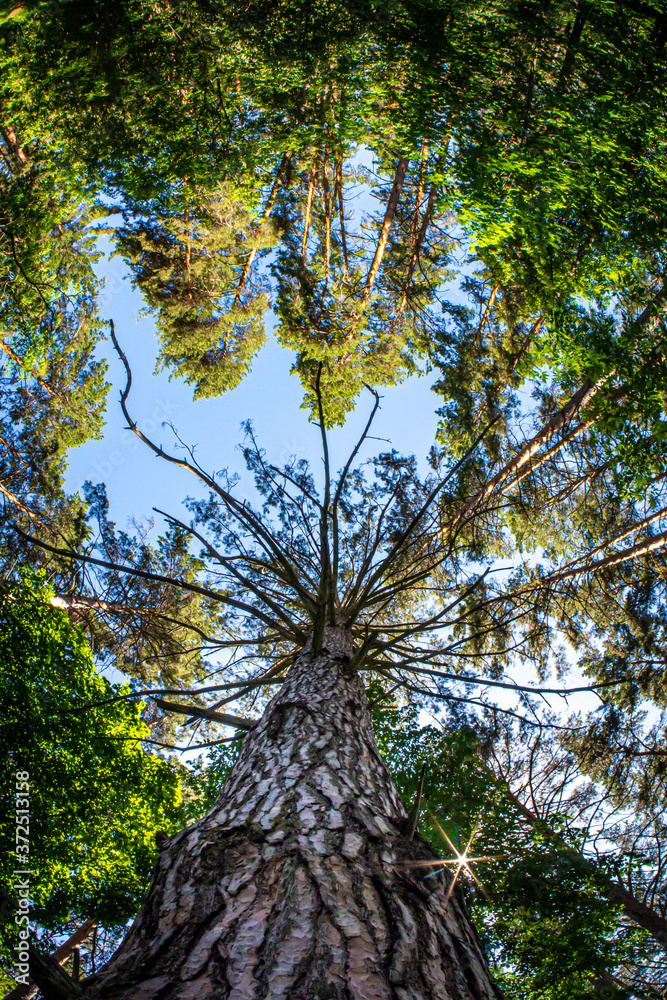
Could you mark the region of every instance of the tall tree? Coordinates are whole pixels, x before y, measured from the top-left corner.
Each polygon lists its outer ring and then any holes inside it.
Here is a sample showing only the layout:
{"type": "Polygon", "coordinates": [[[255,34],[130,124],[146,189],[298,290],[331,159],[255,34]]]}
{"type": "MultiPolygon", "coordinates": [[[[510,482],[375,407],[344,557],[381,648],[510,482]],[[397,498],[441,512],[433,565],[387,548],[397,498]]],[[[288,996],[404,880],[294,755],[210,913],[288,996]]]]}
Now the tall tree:
{"type": "MultiPolygon", "coordinates": [[[[421,996],[494,994],[482,952],[450,880],[442,872],[425,887],[416,872],[433,857],[376,752],[361,673],[455,703],[457,690],[442,691],[442,680],[458,681],[464,689],[517,688],[513,682],[446,669],[454,656],[477,657],[491,665],[519,643],[515,624],[522,621],[525,646],[541,662],[540,634],[548,624],[534,600],[550,580],[490,588],[480,572],[462,573],[476,553],[455,528],[463,513],[487,498],[485,490],[454,510],[447,525],[436,502],[458,467],[420,481],[414,462],[391,453],[372,462],[369,476],[353,466],[358,447],[337,478],[330,471],[321,392],[314,383],[326,473],[319,493],[305,464],[293,462],[282,471],[269,464],[251,436],[245,455],[265,502],[262,511],[237,498],[223,481],[154,445],[133,423],[124,391],[122,404],[130,426],[157,454],[188,469],[211,491],[209,499],[191,501],[192,523],[169,520],[201,545],[209,573],[207,583],[175,579],[174,585],[227,607],[233,638],[262,664],[258,672],[210,687],[224,696],[208,709],[159,701],[165,709],[220,721],[249,732],[213,811],[165,845],[159,870],[137,922],[111,963],[92,980],[104,994],[121,995],[140,986],[177,996],[185,989],[236,991],[237,996],[255,996],[263,979],[274,995],[309,995],[325,988],[339,996],[390,996],[392,990],[412,988],[421,996]],[[267,704],[260,722],[219,712],[223,704],[278,681],[283,689],[267,704]]],[[[131,564],[115,564],[96,555],[69,553],[78,561],[157,582],[165,577],[131,564]]]]}
{"type": "MultiPolygon", "coordinates": [[[[182,461],[212,491],[209,501],[193,500],[191,524],[177,522],[156,550],[111,529],[100,491],[87,494],[100,533],[87,534],[81,513],[74,540],[35,539],[60,573],[69,560],[81,568],[75,586],[59,597],[76,614],[119,623],[122,640],[107,647],[127,652],[137,675],[154,680],[156,658],[181,657],[194,631],[199,648],[230,652],[229,679],[194,691],[152,689],[153,707],[249,732],[218,804],[197,826],[168,844],[146,905],[122,949],[97,982],[105,995],[226,993],[230,994],[411,996],[494,995],[484,961],[450,878],[415,874],[433,852],[415,833],[419,800],[409,814],[375,752],[360,676],[416,696],[485,706],[484,690],[514,690],[527,726],[535,705],[507,673],[520,656],[542,675],[565,664],[551,648],[558,626],[585,656],[586,685],[609,693],[608,732],[594,731],[572,753],[588,769],[597,737],[613,759],[612,722],[625,726],[640,699],[661,700],[662,469],[663,349],[664,17],[650,5],[512,3],[401,5],[388,12],[377,5],[233,5],[228,12],[180,1],[157,7],[128,1],[121,4],[30,6],[3,22],[5,75],[0,96],[5,161],[19,193],[32,151],[27,135],[80,186],[122,201],[128,215],[120,240],[161,326],[165,358],[204,395],[235,384],[255,346],[262,303],[238,299],[255,293],[253,228],[273,215],[281,241],[274,265],[282,340],[292,348],[323,442],[324,482],[319,492],[303,465],[276,471],[252,443],[245,454],[267,504],[261,510],[237,499],[230,482],[182,461]],[[366,476],[350,462],[337,478],[329,468],[325,426],[342,421],[365,382],[398,382],[426,349],[441,367],[448,410],[432,475],[421,481],[413,459],[380,456],[366,476]],[[445,305],[459,325],[442,329],[431,307],[442,297],[456,240],[481,259],[483,270],[471,282],[479,315],[445,305]],[[360,143],[373,151],[379,165],[376,204],[362,228],[346,217],[345,184],[360,143]],[[554,376],[526,436],[520,424],[517,388],[549,367],[554,376]],[[505,574],[480,574],[479,564],[540,547],[540,557],[505,574]],[[292,181],[275,189],[269,177],[282,168],[292,181]],[[249,716],[256,695],[266,712],[257,724],[249,716]],[[286,871],[294,876],[291,896],[279,896],[286,871]],[[243,716],[219,710],[240,699],[243,716]],[[642,489],[658,507],[642,511],[642,489]],[[266,707],[273,682],[284,688],[266,707]]],[[[38,303],[39,280],[20,283],[25,303],[38,303]]],[[[43,990],[72,991],[67,979],[46,977],[43,990]]]]}
{"type": "MultiPolygon", "coordinates": [[[[265,222],[257,225],[238,193],[229,184],[212,192],[190,187],[178,197],[177,206],[157,206],[157,216],[142,217],[137,206],[134,218],[116,233],[118,250],[128,262],[136,285],[141,289],[149,308],[154,311],[162,349],[158,362],[195,385],[195,398],[217,395],[235,387],[249,370],[252,359],[266,338],[263,316],[268,306],[266,291],[250,272],[258,250],[267,249],[273,240],[265,222]]],[[[273,185],[281,183],[279,172],[273,185]]]]}

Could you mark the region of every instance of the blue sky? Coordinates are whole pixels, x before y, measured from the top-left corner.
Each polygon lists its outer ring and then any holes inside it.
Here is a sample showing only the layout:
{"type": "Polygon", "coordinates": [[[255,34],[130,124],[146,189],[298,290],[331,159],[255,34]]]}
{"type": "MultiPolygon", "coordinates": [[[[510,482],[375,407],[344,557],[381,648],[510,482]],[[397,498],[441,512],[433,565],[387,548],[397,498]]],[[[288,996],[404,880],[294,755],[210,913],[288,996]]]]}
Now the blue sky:
{"type": "MultiPolygon", "coordinates": [[[[195,446],[198,461],[208,472],[226,468],[243,473],[243,460],[236,447],[242,437],[240,422],[252,419],[259,440],[272,462],[281,463],[292,454],[312,460],[315,468],[320,461],[319,432],[301,406],[303,394],[298,378],[289,374],[294,355],[271,337],[255,360],[251,373],[236,390],[216,399],[192,401],[192,388],[177,379],[170,381],[167,372],[154,373],[158,344],[152,317],[140,315],[143,303],[140,293],[132,288],[124,263],[117,257],[103,260],[98,271],[107,281],[101,300],[101,317],[114,320],[117,336],[129,360],[134,380],[128,406],[132,415],[146,435],[171,450],[175,442],[171,422],[186,445],[195,446]]],[[[152,516],[152,506],[174,511],[185,496],[196,491],[195,478],[152,455],[133,433],[126,430],[118,399],[125,380],[123,369],[109,342],[104,352],[109,361],[107,419],[102,440],[87,443],[71,453],[67,477],[68,489],[77,491],[86,480],[106,483],[113,517],[121,527],[130,519],[152,516]]],[[[404,453],[414,453],[422,464],[434,440],[439,399],[430,389],[435,374],[411,377],[399,386],[381,390],[383,400],[372,433],[390,441],[369,441],[365,456],[393,447],[404,453]]],[[[330,443],[334,465],[342,466],[367,418],[373,399],[365,393],[343,429],[331,431],[330,443]]],[[[241,481],[239,491],[251,484],[241,481]]],[[[269,315],[269,333],[274,320],[269,315]]]]}

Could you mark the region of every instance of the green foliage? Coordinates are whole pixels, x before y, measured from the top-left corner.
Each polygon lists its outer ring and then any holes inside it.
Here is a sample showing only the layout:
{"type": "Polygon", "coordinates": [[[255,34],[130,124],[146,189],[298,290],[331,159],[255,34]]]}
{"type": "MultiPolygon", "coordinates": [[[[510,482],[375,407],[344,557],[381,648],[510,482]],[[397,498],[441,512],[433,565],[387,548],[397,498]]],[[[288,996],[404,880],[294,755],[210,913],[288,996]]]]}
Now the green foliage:
{"type": "MultiPolygon", "coordinates": [[[[166,761],[143,751],[142,742],[150,733],[141,719],[141,706],[134,701],[108,702],[128,689],[111,684],[96,672],[88,644],[62,611],[50,605],[51,590],[36,578],[26,576],[21,584],[3,588],[0,598],[0,639],[3,764],[1,829],[5,848],[2,865],[2,892],[13,896],[13,869],[18,866],[13,853],[15,772],[28,771],[30,776],[30,853],[32,917],[43,929],[62,929],[71,921],[94,917],[107,924],[122,924],[136,912],[156,856],[155,835],[158,830],[172,833],[182,825],[180,780],[166,761]]],[[[12,945],[12,924],[2,928],[6,948],[12,945]]]]}
{"type": "MultiPolygon", "coordinates": [[[[94,539],[108,562],[122,564],[133,563],[143,572],[156,574],[162,580],[123,579],[113,570],[97,569],[95,585],[105,596],[104,606],[87,608],[85,603],[77,605],[77,619],[86,629],[99,661],[114,667],[142,688],[152,682],[171,687],[190,685],[207,673],[201,642],[203,636],[212,634],[223,625],[224,616],[219,603],[194,594],[184,595],[177,585],[164,584],[163,579],[175,578],[184,582],[194,581],[203,564],[191,551],[188,535],[181,527],[170,527],[151,544],[146,537],[149,526],[137,526],[136,534],[121,530],[108,518],[109,504],[104,485],[85,482],[83,488],[86,520],[81,530],[82,537],[94,539]]],[[[59,580],[60,592],[67,592],[77,585],[76,569],[66,562],[59,580]]],[[[151,718],[155,738],[165,737],[179,725],[175,717],[169,717],[170,725],[165,729],[165,717],[151,718]]]]}
{"type": "Polygon", "coordinates": [[[96,203],[89,189],[58,155],[49,153],[36,141],[22,148],[8,138],[3,125],[3,160],[0,169],[0,272],[3,293],[0,302],[0,339],[8,371],[33,385],[43,399],[31,418],[40,420],[42,435],[46,434],[49,447],[54,454],[99,435],[106,396],[105,364],[93,356],[103,335],[97,311],[97,297],[102,284],[93,269],[101,254],[96,245],[97,231],[94,223],[107,211],[96,203]]]}
{"type": "Polygon", "coordinates": [[[196,822],[213,808],[238,755],[242,742],[240,738],[214,746],[204,754],[185,765],[181,765],[179,771],[182,780],[183,798],[182,812],[187,823],[196,822]]]}
{"type": "Polygon", "coordinates": [[[263,316],[268,306],[267,296],[255,279],[249,280],[243,264],[259,250],[266,250],[272,243],[270,228],[257,225],[238,192],[228,184],[212,191],[191,187],[178,199],[176,206],[160,205],[156,218],[138,218],[117,232],[117,249],[129,263],[135,283],[141,290],[150,310],[154,311],[161,344],[158,365],[169,368],[195,387],[194,398],[210,397],[235,388],[249,370],[253,358],[266,338],[263,316]]]}

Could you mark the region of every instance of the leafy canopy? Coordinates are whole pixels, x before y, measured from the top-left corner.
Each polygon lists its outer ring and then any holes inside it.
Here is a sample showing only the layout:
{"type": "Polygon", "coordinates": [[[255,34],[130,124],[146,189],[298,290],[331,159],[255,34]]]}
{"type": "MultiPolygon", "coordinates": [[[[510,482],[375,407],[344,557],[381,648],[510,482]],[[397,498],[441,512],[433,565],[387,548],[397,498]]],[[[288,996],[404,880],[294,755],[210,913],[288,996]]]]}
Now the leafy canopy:
{"type": "MultiPolygon", "coordinates": [[[[5,845],[0,876],[3,894],[13,896],[14,783],[16,770],[30,772],[31,885],[33,918],[43,929],[56,930],[92,917],[110,925],[122,924],[136,912],[156,856],[155,835],[158,830],[173,832],[182,825],[180,780],[166,760],[145,752],[141,744],[150,734],[141,717],[141,705],[117,698],[129,689],[111,683],[96,672],[91,651],[80,631],[71,625],[65,612],[51,604],[52,590],[38,577],[25,575],[21,583],[2,588],[0,595],[0,695],[3,754],[0,827],[5,845]]],[[[5,949],[12,946],[12,923],[2,929],[5,949]]]]}

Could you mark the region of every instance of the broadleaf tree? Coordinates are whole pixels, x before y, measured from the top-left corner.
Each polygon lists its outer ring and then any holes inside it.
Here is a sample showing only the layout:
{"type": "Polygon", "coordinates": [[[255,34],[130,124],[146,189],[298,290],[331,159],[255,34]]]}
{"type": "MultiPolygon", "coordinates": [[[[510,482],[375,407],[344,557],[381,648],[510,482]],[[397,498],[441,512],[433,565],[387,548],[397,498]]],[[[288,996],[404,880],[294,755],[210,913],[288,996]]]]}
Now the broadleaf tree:
{"type": "Polygon", "coordinates": [[[53,591],[37,575],[26,575],[19,584],[3,587],[1,598],[3,787],[2,796],[3,894],[2,961],[10,975],[15,966],[13,951],[17,938],[16,868],[29,868],[31,920],[39,932],[40,947],[47,948],[63,932],[93,920],[98,926],[97,962],[104,958],[103,934],[110,933],[112,939],[135,912],[157,852],[156,836],[177,829],[183,821],[181,782],[177,767],[144,748],[150,731],[141,717],[141,705],[124,697],[129,687],[110,684],[95,668],[90,648],[80,630],[72,626],[64,610],[53,606],[53,591]],[[26,804],[29,815],[29,858],[15,852],[15,809],[26,804]],[[27,791],[17,801],[16,773],[27,774],[27,791]]]}

